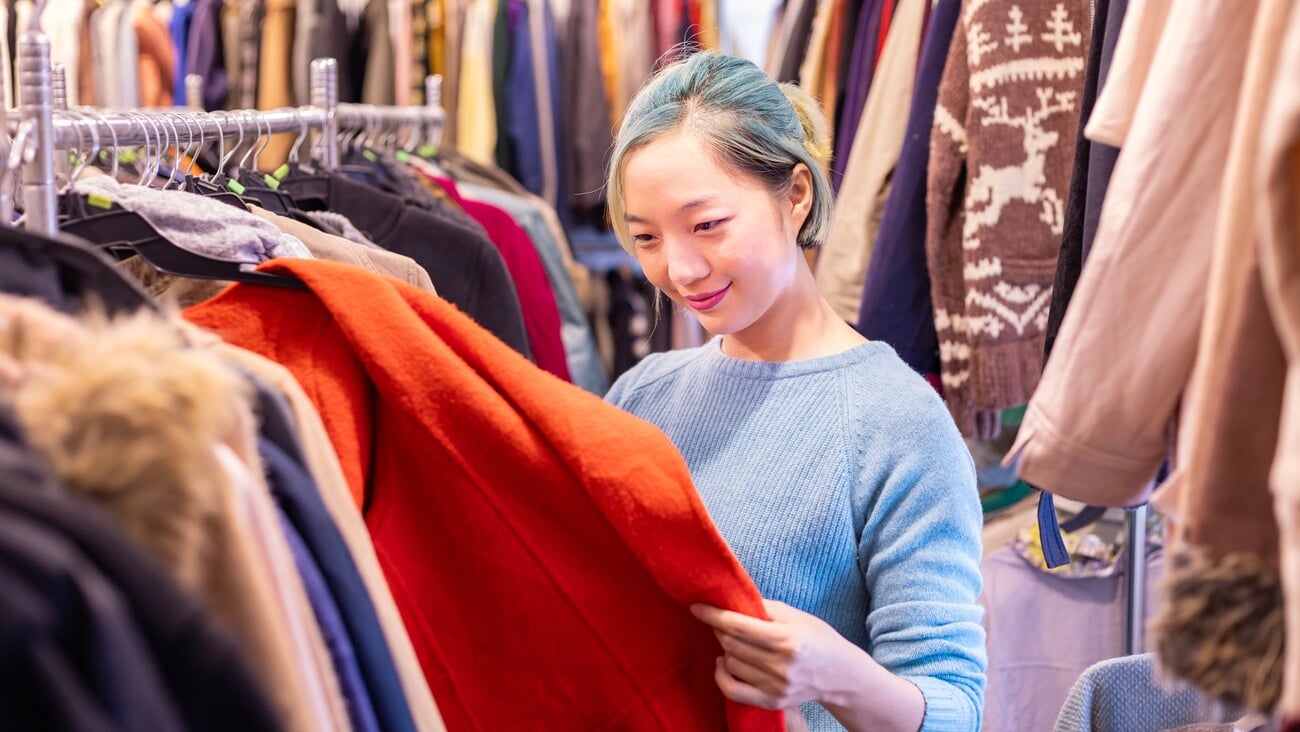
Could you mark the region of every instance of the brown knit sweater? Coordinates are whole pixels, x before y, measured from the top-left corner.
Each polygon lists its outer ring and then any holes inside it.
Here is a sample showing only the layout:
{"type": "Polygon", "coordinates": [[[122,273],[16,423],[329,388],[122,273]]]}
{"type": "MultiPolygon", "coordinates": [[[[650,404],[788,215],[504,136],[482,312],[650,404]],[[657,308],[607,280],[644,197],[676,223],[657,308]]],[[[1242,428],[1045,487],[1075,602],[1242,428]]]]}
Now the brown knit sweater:
{"type": "Polygon", "coordinates": [[[942,78],[932,134],[927,197],[927,254],[942,368],[942,382],[952,414],[964,434],[974,434],[976,411],[1004,409],[1027,402],[1039,379],[1048,313],[1073,159],[1090,26],[1089,0],[963,0],[961,16],[942,78]]]}

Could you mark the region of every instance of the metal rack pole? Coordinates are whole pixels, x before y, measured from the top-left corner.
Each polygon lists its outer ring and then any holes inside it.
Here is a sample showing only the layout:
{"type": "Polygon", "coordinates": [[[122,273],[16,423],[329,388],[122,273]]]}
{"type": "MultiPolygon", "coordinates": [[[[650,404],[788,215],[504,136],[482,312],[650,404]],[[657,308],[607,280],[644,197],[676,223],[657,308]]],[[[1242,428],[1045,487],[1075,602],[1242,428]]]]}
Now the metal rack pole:
{"type": "Polygon", "coordinates": [[[1125,647],[1127,655],[1143,653],[1143,630],[1145,613],[1146,577],[1146,534],[1148,506],[1144,504],[1135,508],[1127,509],[1126,516],[1128,545],[1127,558],[1127,605],[1125,647]]]}
{"type": "Polygon", "coordinates": [[[54,130],[52,104],[51,49],[49,38],[37,30],[27,30],[21,34],[18,45],[18,68],[21,114],[23,120],[31,125],[33,158],[23,167],[23,195],[28,230],[49,236],[58,234],[57,204],[54,163],[54,130]]]}
{"type": "Polygon", "coordinates": [[[338,130],[337,112],[338,106],[338,65],[336,60],[331,58],[315,59],[310,64],[311,105],[324,112],[325,117],[324,124],[320,133],[321,163],[326,170],[338,169],[339,159],[337,134],[338,130]]]}

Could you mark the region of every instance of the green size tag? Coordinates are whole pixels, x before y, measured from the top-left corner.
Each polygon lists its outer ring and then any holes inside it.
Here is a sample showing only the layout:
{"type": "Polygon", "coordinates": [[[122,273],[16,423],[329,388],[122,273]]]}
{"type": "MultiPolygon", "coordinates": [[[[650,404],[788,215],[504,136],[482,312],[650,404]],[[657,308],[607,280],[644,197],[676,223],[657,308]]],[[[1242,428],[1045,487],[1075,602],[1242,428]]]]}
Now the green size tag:
{"type": "Polygon", "coordinates": [[[119,151],[118,156],[119,162],[130,165],[138,161],[138,155],[136,151],[130,148],[119,151]]]}
{"type": "Polygon", "coordinates": [[[99,193],[92,193],[88,195],[87,202],[91,206],[105,210],[110,210],[113,204],[111,199],[106,195],[99,193]]]}
{"type": "Polygon", "coordinates": [[[428,159],[435,157],[438,153],[436,146],[426,144],[419,147],[417,153],[420,157],[428,159]]]}
{"type": "Polygon", "coordinates": [[[398,150],[395,154],[396,159],[400,162],[404,163],[408,163],[410,159],[410,156],[408,152],[404,150],[398,150]]]}
{"type": "Polygon", "coordinates": [[[365,159],[371,162],[377,162],[378,156],[371,150],[367,149],[363,150],[362,154],[365,159]]]}
{"type": "Polygon", "coordinates": [[[271,175],[264,175],[264,181],[268,187],[269,187],[273,190],[278,190],[280,185],[280,181],[271,175]]]}
{"type": "Polygon", "coordinates": [[[290,171],[290,166],[286,163],[278,167],[272,174],[277,181],[283,181],[290,171]]]}
{"type": "Polygon", "coordinates": [[[247,189],[242,184],[235,180],[232,179],[227,181],[226,185],[228,189],[238,195],[243,195],[247,189]]]}

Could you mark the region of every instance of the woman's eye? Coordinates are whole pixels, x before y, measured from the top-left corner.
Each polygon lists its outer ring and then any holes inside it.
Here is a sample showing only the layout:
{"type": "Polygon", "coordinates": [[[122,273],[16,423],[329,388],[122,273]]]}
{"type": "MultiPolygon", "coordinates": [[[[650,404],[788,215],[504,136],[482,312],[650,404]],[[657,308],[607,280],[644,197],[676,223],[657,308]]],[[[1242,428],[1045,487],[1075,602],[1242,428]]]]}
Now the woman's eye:
{"type": "Polygon", "coordinates": [[[634,245],[643,245],[648,243],[654,238],[650,235],[646,234],[633,234],[631,238],[634,245]]]}
{"type": "Polygon", "coordinates": [[[697,232],[710,231],[715,229],[725,221],[722,219],[699,223],[693,228],[697,232]]]}

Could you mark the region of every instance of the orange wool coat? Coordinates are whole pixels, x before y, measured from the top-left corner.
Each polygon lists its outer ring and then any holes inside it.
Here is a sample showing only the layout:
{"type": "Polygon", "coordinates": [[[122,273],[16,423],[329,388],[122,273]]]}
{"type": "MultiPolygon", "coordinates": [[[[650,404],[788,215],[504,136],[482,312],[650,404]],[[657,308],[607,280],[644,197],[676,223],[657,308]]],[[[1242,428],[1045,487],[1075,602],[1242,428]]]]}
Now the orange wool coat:
{"type": "Polygon", "coordinates": [[[712,525],[675,448],[657,429],[538,369],[446,302],[404,283],[337,263],[278,259],[260,269],[297,275],[309,292],[240,284],[185,312],[186,318],[233,343],[279,362],[293,372],[319,410],[356,495],[367,498],[367,526],[448,730],[563,729],[784,730],[781,714],[727,702],[712,679],[719,648],[710,630],[690,616],[688,605],[699,601],[763,617],[760,595],[712,525]]]}

